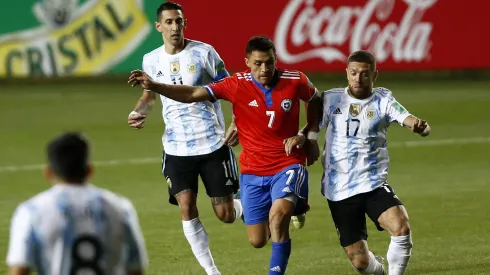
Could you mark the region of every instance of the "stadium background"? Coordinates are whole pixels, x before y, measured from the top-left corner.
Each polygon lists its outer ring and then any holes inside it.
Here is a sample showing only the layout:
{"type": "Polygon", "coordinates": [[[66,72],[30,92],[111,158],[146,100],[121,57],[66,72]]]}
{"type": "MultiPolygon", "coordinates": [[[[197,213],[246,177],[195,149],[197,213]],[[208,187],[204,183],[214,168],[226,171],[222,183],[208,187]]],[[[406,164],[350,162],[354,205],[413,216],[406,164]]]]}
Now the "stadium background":
{"type": "MultiPolygon", "coordinates": [[[[407,109],[430,122],[433,132],[428,138],[423,139],[396,125],[391,127],[389,136],[391,160],[389,181],[409,211],[414,237],[414,249],[408,274],[489,274],[490,258],[488,251],[490,217],[485,208],[490,192],[490,126],[488,122],[490,99],[490,57],[486,48],[487,30],[483,21],[490,2],[483,0],[460,1],[452,0],[368,0],[266,1],[250,0],[245,2],[181,0],[189,23],[185,36],[215,45],[231,72],[244,69],[243,56],[245,43],[253,35],[268,35],[276,42],[281,67],[304,70],[320,90],[346,85],[344,71],[346,54],[359,48],[372,50],[378,56],[380,75],[377,85],[388,87],[407,109]]],[[[47,140],[64,130],[81,130],[88,134],[93,144],[93,158],[97,163],[93,183],[113,190],[131,198],[138,209],[150,256],[150,274],[203,274],[183,236],[178,209],[167,203],[166,183],[160,173],[161,134],[164,129],[158,103],[143,130],[134,130],[127,127],[126,119],[140,95],[139,89],[128,87],[126,80],[129,71],[140,67],[143,54],[160,45],[160,36],[153,28],[156,7],[162,2],[151,0],[73,0],[44,1],[27,0],[15,2],[0,11],[0,103],[0,256],[5,257],[10,218],[17,204],[49,186],[41,174],[47,140]],[[53,28],[56,9],[63,3],[68,5],[66,18],[58,17],[59,28],[53,28]]],[[[309,168],[311,208],[305,228],[292,231],[293,249],[288,274],[355,274],[339,246],[326,201],[320,194],[321,167],[319,163],[309,168]]],[[[255,250],[248,244],[243,224],[224,225],[215,218],[208,199],[201,195],[199,202],[201,217],[209,234],[214,257],[223,274],[266,274],[270,248],[255,250]]],[[[370,247],[376,254],[385,254],[389,239],[386,233],[378,232],[370,223],[370,247]]],[[[229,108],[225,108],[227,119],[230,115],[229,108]]],[[[1,265],[0,272],[5,273],[6,267],[1,265]]]]}

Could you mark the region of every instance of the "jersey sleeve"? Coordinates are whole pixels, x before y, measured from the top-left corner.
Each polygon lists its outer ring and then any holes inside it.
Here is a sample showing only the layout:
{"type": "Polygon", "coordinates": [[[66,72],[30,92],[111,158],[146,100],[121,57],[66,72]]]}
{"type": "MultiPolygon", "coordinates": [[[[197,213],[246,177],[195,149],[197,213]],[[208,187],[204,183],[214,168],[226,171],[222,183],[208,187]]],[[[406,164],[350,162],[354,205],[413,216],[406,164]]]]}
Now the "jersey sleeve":
{"type": "Polygon", "coordinates": [[[398,123],[403,126],[403,121],[411,114],[392,96],[391,95],[388,101],[387,111],[387,115],[389,123],[392,123],[396,121],[398,123]]]}
{"type": "Polygon", "coordinates": [[[142,70],[146,73],[151,77],[152,77],[152,72],[151,67],[148,61],[145,57],[143,57],[142,66],[142,70]]]}
{"type": "Polygon", "coordinates": [[[302,101],[309,102],[316,95],[318,95],[318,91],[311,81],[308,78],[304,73],[300,73],[301,77],[300,79],[301,83],[301,87],[299,96],[302,101]]]}
{"type": "Polygon", "coordinates": [[[148,265],[148,256],[146,248],[145,242],[141,228],[139,222],[138,216],[136,211],[132,203],[128,200],[126,203],[125,211],[126,217],[126,237],[125,239],[127,252],[125,265],[127,270],[141,270],[145,269],[148,265]]]}
{"type": "Polygon", "coordinates": [[[223,99],[232,103],[234,102],[234,98],[238,87],[238,78],[235,76],[231,76],[220,80],[209,85],[204,86],[209,94],[213,98],[213,102],[219,99],[223,99]]]}
{"type": "Polygon", "coordinates": [[[213,82],[217,81],[229,76],[229,74],[225,67],[225,65],[223,61],[219,55],[213,47],[211,47],[205,60],[206,70],[213,80],[213,82]]]}
{"type": "Polygon", "coordinates": [[[16,210],[11,220],[9,246],[7,257],[7,265],[12,266],[18,266],[31,268],[35,268],[35,248],[36,242],[32,214],[26,205],[22,204],[16,210]]]}

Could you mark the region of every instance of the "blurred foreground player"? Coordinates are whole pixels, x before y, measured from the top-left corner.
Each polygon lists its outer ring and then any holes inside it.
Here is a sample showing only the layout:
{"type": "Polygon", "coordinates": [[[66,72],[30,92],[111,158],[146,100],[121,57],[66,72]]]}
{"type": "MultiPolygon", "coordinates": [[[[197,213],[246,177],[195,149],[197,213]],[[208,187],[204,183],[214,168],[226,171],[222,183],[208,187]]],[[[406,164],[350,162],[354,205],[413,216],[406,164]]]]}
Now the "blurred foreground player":
{"type": "MultiPolygon", "coordinates": [[[[211,202],[216,217],[226,223],[231,223],[240,218],[243,212],[240,201],[233,198],[238,188],[238,167],[231,147],[237,144],[235,125],[231,123],[229,133],[225,139],[225,123],[219,100],[215,102],[181,103],[161,95],[162,113],[165,124],[165,132],[162,138],[164,150],[162,162],[162,171],[166,179],[170,196],[169,202],[180,207],[183,231],[194,255],[207,274],[212,275],[220,275],[210,250],[208,235],[200,219],[197,206],[198,180],[200,175],[211,202]]],[[[171,2],[164,2],[157,10],[156,30],[162,34],[163,44],[143,57],[143,70],[157,82],[172,85],[205,85],[229,76],[222,59],[211,45],[201,42],[184,38],[184,30],[187,24],[181,5],[171,2]]],[[[146,117],[155,101],[157,94],[144,88],[143,94],[128,119],[129,125],[134,128],[143,128],[146,117]]]]}
{"type": "Polygon", "coordinates": [[[387,182],[389,159],[387,148],[387,130],[390,124],[395,122],[422,136],[427,136],[431,130],[427,122],[412,115],[394,98],[390,90],[380,87],[372,88],[378,76],[375,57],[367,51],[356,51],[349,56],[347,68],[348,87],[331,89],[322,94],[323,106],[321,127],[328,127],[326,131],[326,139],[322,162],[325,169],[322,180],[322,193],[328,200],[329,207],[342,245],[353,266],[359,273],[379,275],[385,274],[396,275],[404,274],[411,256],[412,240],[408,215],[402,203],[387,182]],[[385,271],[382,258],[374,255],[368,248],[367,242],[366,213],[380,231],[385,230],[392,236],[387,255],[389,274],[385,271]]]}
{"type": "Polygon", "coordinates": [[[89,143],[78,133],[66,133],[57,137],[48,144],[47,151],[48,164],[45,169],[45,175],[53,183],[52,187],[18,206],[11,221],[10,238],[7,260],[10,275],[27,275],[34,271],[38,274],[57,274],[62,275],[85,274],[119,274],[142,275],[148,262],[146,248],[136,212],[132,204],[128,199],[87,183],[88,178],[92,173],[92,167],[89,160],[89,143]]]}
{"type": "MultiPolygon", "coordinates": [[[[309,102],[307,121],[312,123],[311,132],[318,131],[318,111],[320,100],[316,89],[302,72],[276,69],[276,52],[272,41],[265,37],[254,37],[247,43],[245,63],[251,69],[207,86],[198,87],[166,85],[155,82],[143,71],[133,71],[129,78],[129,83],[136,84],[180,102],[191,102],[214,101],[222,99],[232,102],[240,142],[243,148],[240,158],[241,169],[240,190],[248,236],[252,245],[257,248],[264,247],[271,235],[272,241],[272,253],[270,261],[269,274],[285,274],[291,250],[291,241],[289,235],[289,225],[291,216],[304,214],[310,208],[307,204],[308,194],[308,174],[305,166],[306,154],[302,147],[306,140],[305,136],[298,135],[300,100],[309,102]]],[[[310,134],[311,147],[317,145],[315,134],[310,134]]]]}

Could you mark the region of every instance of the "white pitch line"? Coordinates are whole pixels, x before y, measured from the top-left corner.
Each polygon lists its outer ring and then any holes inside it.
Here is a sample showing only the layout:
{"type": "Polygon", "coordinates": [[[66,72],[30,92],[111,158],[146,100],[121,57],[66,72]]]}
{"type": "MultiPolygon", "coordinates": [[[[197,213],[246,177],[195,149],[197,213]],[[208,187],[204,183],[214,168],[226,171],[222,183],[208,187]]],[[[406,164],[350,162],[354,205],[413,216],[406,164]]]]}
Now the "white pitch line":
{"type": "MultiPolygon", "coordinates": [[[[454,145],[469,144],[486,143],[490,143],[490,137],[476,137],[472,138],[462,138],[448,139],[432,140],[423,138],[420,140],[416,141],[396,142],[388,143],[388,148],[419,147],[430,147],[435,146],[454,145]]],[[[93,162],[94,166],[111,166],[128,165],[135,164],[133,165],[148,164],[157,163],[163,160],[160,158],[141,158],[137,159],[122,159],[118,160],[96,161],[93,162]]],[[[11,172],[26,171],[41,170],[44,166],[44,164],[34,164],[30,165],[20,165],[6,166],[0,167],[0,173],[11,172]]]]}

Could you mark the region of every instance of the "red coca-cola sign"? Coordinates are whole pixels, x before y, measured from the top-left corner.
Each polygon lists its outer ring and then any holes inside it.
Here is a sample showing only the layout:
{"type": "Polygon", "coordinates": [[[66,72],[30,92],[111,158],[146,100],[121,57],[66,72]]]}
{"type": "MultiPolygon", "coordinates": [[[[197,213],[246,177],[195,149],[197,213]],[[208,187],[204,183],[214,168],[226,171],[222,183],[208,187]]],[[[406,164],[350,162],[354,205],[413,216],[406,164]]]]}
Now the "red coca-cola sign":
{"type": "Polygon", "coordinates": [[[264,1],[252,0],[241,2],[218,0],[208,1],[180,0],[189,23],[186,33],[187,37],[209,43],[216,48],[230,70],[241,70],[245,69],[243,60],[246,42],[254,35],[268,35],[275,43],[278,56],[278,66],[306,71],[335,71],[344,69],[347,56],[352,52],[361,49],[370,51],[377,57],[378,65],[381,70],[461,69],[468,68],[490,68],[490,56],[485,54],[487,39],[487,28],[483,22],[486,10],[490,9],[490,1],[482,0],[465,1],[453,0],[285,0],[264,1]]]}

